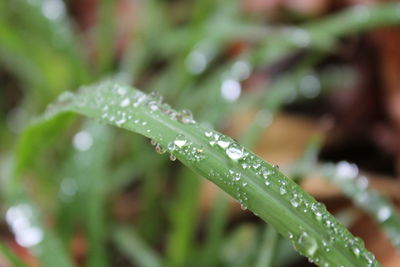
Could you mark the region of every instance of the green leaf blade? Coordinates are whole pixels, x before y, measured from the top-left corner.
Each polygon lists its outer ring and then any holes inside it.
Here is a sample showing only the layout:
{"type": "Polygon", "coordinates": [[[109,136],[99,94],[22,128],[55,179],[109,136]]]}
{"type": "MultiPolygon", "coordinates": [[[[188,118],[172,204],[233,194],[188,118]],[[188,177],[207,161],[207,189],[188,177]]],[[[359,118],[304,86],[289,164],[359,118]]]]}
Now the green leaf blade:
{"type": "Polygon", "coordinates": [[[46,115],[47,119],[64,112],[75,112],[146,136],[152,139],[161,146],[161,152],[167,150],[192,170],[207,178],[236,199],[244,206],[270,224],[287,239],[291,240],[298,251],[321,267],[327,264],[331,266],[379,266],[372,254],[365,249],[363,244],[356,238],[330,214],[326,211],[325,207],[305,192],[294,182],[286,177],[275,167],[265,162],[230,138],[210,129],[204,127],[194,121],[187,112],[176,112],[167,105],[162,103],[160,98],[156,96],[147,96],[139,91],[115,84],[111,82],[104,82],[97,85],[82,88],[78,94],[61,99],[46,115]]]}

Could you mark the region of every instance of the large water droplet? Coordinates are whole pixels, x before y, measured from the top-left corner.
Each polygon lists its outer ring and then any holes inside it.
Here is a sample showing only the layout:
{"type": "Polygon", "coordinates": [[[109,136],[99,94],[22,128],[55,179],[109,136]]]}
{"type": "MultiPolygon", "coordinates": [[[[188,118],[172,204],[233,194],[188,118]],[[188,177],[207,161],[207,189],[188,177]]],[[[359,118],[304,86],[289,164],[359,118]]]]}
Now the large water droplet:
{"type": "Polygon", "coordinates": [[[336,166],[336,176],[341,179],[353,179],[358,176],[359,171],[356,165],[352,164],[349,163],[345,161],[340,161],[336,166]]]}
{"type": "Polygon", "coordinates": [[[318,245],[316,240],[306,232],[302,232],[298,238],[297,241],[297,249],[303,253],[307,256],[310,257],[314,255],[318,248],[318,245]]]}
{"type": "Polygon", "coordinates": [[[226,153],[230,159],[231,158],[233,160],[238,160],[243,157],[243,147],[242,149],[239,145],[233,144],[226,149],[226,153]]]}
{"type": "Polygon", "coordinates": [[[184,135],[180,134],[175,138],[174,143],[177,147],[181,148],[186,145],[187,141],[184,135]]]}
{"type": "Polygon", "coordinates": [[[392,214],[392,212],[390,208],[388,207],[384,206],[380,208],[379,209],[377,213],[377,217],[378,221],[383,222],[387,220],[392,214]]]}
{"type": "Polygon", "coordinates": [[[311,209],[314,214],[318,220],[320,220],[325,212],[326,211],[324,205],[320,203],[314,203],[311,205],[311,209]]]}
{"type": "Polygon", "coordinates": [[[63,1],[59,0],[45,0],[40,2],[42,2],[41,10],[44,16],[49,19],[52,20],[57,20],[61,19],[65,17],[66,11],[65,5],[63,1]]]}
{"type": "Polygon", "coordinates": [[[184,109],[178,115],[179,120],[183,123],[186,124],[193,124],[195,123],[195,119],[194,121],[192,113],[190,110],[184,109]]]}
{"type": "Polygon", "coordinates": [[[230,144],[230,142],[226,140],[221,140],[217,141],[218,146],[219,146],[224,149],[228,148],[228,147],[230,144]]]}
{"type": "Polygon", "coordinates": [[[229,102],[233,102],[237,100],[240,96],[241,92],[241,87],[240,83],[236,80],[232,79],[228,79],[224,80],[221,86],[221,94],[224,99],[229,102]]]}

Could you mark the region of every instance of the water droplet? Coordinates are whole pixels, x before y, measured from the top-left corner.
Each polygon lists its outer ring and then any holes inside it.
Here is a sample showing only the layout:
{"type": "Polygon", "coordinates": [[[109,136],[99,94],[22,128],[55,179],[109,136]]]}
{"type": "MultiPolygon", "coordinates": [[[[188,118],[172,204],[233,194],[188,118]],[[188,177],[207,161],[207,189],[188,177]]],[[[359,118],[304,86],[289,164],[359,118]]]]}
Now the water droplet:
{"type": "Polygon", "coordinates": [[[257,162],[252,165],[253,169],[258,170],[260,168],[261,164],[257,162]]]}
{"type": "Polygon", "coordinates": [[[243,157],[243,148],[235,144],[231,144],[226,150],[226,154],[229,155],[227,156],[233,160],[237,160],[243,157]]]}
{"type": "Polygon", "coordinates": [[[368,187],[368,179],[364,176],[359,176],[356,180],[356,185],[357,185],[359,189],[364,190],[368,187]]]}
{"type": "Polygon", "coordinates": [[[312,75],[311,74],[303,77],[300,82],[299,89],[300,93],[305,97],[311,99],[316,97],[320,94],[321,90],[321,85],[320,80],[316,77],[318,76],[312,75]]]}
{"type": "Polygon", "coordinates": [[[181,134],[180,134],[175,138],[174,143],[177,147],[181,148],[186,145],[187,141],[185,137],[186,136],[184,136],[181,134]]]}
{"type": "Polygon", "coordinates": [[[310,257],[314,255],[318,248],[318,245],[316,240],[306,232],[302,232],[298,238],[297,243],[298,247],[297,248],[300,252],[304,253],[306,256],[310,257]]]}
{"type": "Polygon", "coordinates": [[[247,62],[242,60],[238,60],[240,61],[237,61],[232,65],[231,74],[234,77],[239,80],[244,80],[248,78],[250,76],[251,68],[250,64],[247,62]]]}
{"type": "Polygon", "coordinates": [[[168,142],[167,149],[171,152],[175,151],[177,147],[174,142],[170,142],[169,144],[168,142]]]}
{"type": "Polygon", "coordinates": [[[249,167],[249,165],[248,164],[244,162],[244,163],[241,164],[242,168],[244,169],[248,169],[249,167]]]}
{"type": "Polygon", "coordinates": [[[44,235],[42,229],[36,226],[34,222],[34,214],[33,210],[31,206],[27,204],[19,204],[9,208],[6,213],[6,221],[15,235],[15,238],[18,244],[24,247],[31,247],[36,245],[40,243],[43,239],[44,235]]]}
{"type": "Polygon", "coordinates": [[[303,47],[301,48],[307,47],[310,43],[311,40],[310,35],[308,32],[303,29],[299,28],[296,28],[291,32],[290,39],[292,42],[294,44],[299,47],[303,47]]]}
{"type": "Polygon", "coordinates": [[[285,195],[287,192],[286,188],[283,186],[281,186],[279,190],[279,191],[281,195],[285,195]]]}
{"type": "Polygon", "coordinates": [[[293,207],[296,208],[298,207],[300,203],[299,203],[298,199],[294,197],[294,198],[291,199],[290,202],[293,207]]]}
{"type": "Polygon", "coordinates": [[[264,179],[268,179],[271,173],[269,170],[263,170],[262,173],[264,179]]]}
{"type": "Polygon", "coordinates": [[[193,74],[199,74],[203,72],[206,68],[207,66],[208,60],[205,54],[200,51],[194,51],[190,53],[186,59],[186,66],[189,72],[190,72],[193,74]]]}
{"type": "Polygon", "coordinates": [[[90,149],[93,143],[93,139],[91,134],[89,132],[85,131],[81,131],[76,134],[73,139],[73,145],[75,148],[76,149],[82,151],[86,151],[90,149]]]}
{"type": "Polygon", "coordinates": [[[190,52],[188,56],[186,59],[186,69],[193,74],[199,74],[205,71],[209,62],[210,62],[215,55],[216,51],[215,50],[215,46],[212,44],[208,42],[202,42],[198,44],[197,44],[191,53],[190,52]]]}
{"type": "Polygon", "coordinates": [[[117,92],[118,94],[122,96],[126,94],[127,93],[127,89],[124,87],[118,87],[117,92]]]}
{"type": "Polygon", "coordinates": [[[314,214],[318,220],[320,220],[325,212],[326,212],[325,206],[323,204],[319,203],[314,203],[311,205],[311,209],[314,214]]]}
{"type": "Polygon", "coordinates": [[[217,142],[218,146],[219,146],[224,149],[226,149],[230,144],[230,142],[225,140],[220,140],[218,141],[217,142]]]}
{"type": "Polygon", "coordinates": [[[135,108],[140,106],[147,98],[147,96],[143,94],[140,94],[136,99],[136,100],[133,104],[133,105],[135,108]]]}
{"type": "Polygon", "coordinates": [[[57,99],[58,102],[67,102],[73,99],[74,98],[74,94],[73,93],[69,91],[66,91],[59,95],[59,97],[57,99]]]}
{"type": "Polygon", "coordinates": [[[171,161],[175,161],[176,160],[176,156],[172,154],[171,153],[169,157],[171,161]]]}
{"type": "Polygon", "coordinates": [[[288,232],[288,237],[289,239],[293,239],[294,238],[294,234],[290,232],[288,232]]]}
{"type": "Polygon", "coordinates": [[[125,98],[121,101],[120,106],[123,107],[127,107],[130,103],[130,98],[126,97],[128,98],[125,98]]]}
{"type": "Polygon", "coordinates": [[[357,247],[352,247],[352,252],[358,257],[360,254],[360,249],[357,247]]]}
{"type": "Polygon", "coordinates": [[[375,260],[375,257],[371,252],[367,251],[365,252],[364,252],[363,256],[366,261],[368,262],[369,266],[372,266],[375,260]]]}
{"type": "Polygon", "coordinates": [[[65,5],[63,1],[59,0],[44,0],[43,2],[42,0],[41,10],[44,16],[50,20],[57,20],[61,19],[65,17],[66,11],[65,5]]]}
{"type": "Polygon", "coordinates": [[[147,104],[149,107],[151,111],[155,111],[159,109],[158,104],[156,101],[149,101],[147,104]]]}
{"type": "Polygon", "coordinates": [[[349,163],[345,161],[340,161],[336,166],[336,176],[341,179],[353,179],[358,176],[359,171],[356,165],[352,164],[349,163]]]}
{"type": "Polygon", "coordinates": [[[209,138],[213,136],[213,132],[211,131],[206,131],[205,134],[205,136],[209,138]]]}
{"type": "Polygon", "coordinates": [[[155,149],[158,154],[164,154],[166,151],[167,150],[160,145],[161,144],[156,144],[156,145],[155,149]]]}
{"type": "Polygon", "coordinates": [[[193,124],[195,123],[195,119],[194,121],[192,113],[190,110],[184,109],[178,114],[178,118],[182,123],[187,124],[193,124]]]}
{"type": "Polygon", "coordinates": [[[390,208],[386,206],[384,206],[380,208],[379,209],[377,213],[377,217],[378,221],[383,222],[385,222],[392,214],[392,212],[390,208]]]}
{"type": "Polygon", "coordinates": [[[149,97],[155,101],[155,103],[160,104],[162,103],[163,99],[163,97],[155,91],[151,91],[153,92],[150,92],[149,97]]]}
{"type": "Polygon", "coordinates": [[[233,102],[237,100],[240,96],[241,92],[241,86],[239,82],[233,79],[227,79],[225,80],[224,80],[221,86],[221,94],[224,99],[229,102],[233,102]]]}
{"type": "Polygon", "coordinates": [[[124,116],[122,117],[118,120],[115,122],[117,126],[121,126],[122,125],[126,122],[126,118],[124,116]]]}

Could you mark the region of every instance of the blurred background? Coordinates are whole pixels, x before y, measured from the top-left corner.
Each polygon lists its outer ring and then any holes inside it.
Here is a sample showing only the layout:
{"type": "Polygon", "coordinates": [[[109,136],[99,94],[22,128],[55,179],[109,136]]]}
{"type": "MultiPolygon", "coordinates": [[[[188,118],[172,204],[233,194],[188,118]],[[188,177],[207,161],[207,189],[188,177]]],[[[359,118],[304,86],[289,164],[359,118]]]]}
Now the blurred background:
{"type": "Polygon", "coordinates": [[[355,235],[361,237],[383,266],[400,266],[400,218],[397,213],[400,200],[400,27],[400,3],[378,0],[114,0],[0,0],[0,266],[253,266],[313,266],[262,221],[205,179],[199,177],[166,155],[158,155],[150,142],[143,137],[82,118],[41,138],[40,146],[17,147],[18,138],[24,128],[65,90],[75,91],[79,86],[110,78],[129,84],[146,92],[156,91],[174,108],[191,110],[196,120],[233,137],[282,170],[327,207],[355,235]],[[36,152],[22,173],[13,176],[14,160],[25,156],[29,150],[36,152]],[[326,169],[336,169],[334,176],[326,169]]]}

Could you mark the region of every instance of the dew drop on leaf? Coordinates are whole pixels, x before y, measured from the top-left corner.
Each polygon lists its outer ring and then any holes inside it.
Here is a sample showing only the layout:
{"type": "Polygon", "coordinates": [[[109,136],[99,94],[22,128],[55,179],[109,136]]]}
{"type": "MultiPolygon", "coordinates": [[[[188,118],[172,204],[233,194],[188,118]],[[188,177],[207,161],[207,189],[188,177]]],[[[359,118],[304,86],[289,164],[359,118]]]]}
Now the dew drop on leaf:
{"type": "Polygon", "coordinates": [[[175,138],[174,143],[177,147],[181,148],[186,145],[187,141],[184,135],[180,134],[175,138]]]}
{"type": "Polygon", "coordinates": [[[169,158],[171,161],[175,161],[176,160],[176,156],[172,154],[170,154],[169,158]]]}
{"type": "Polygon", "coordinates": [[[235,160],[235,161],[243,157],[243,148],[235,144],[233,144],[227,148],[226,151],[227,156],[233,160],[235,160]]]}
{"type": "Polygon", "coordinates": [[[318,245],[316,240],[306,232],[302,232],[298,238],[297,241],[297,249],[306,255],[306,256],[311,257],[314,255],[318,248],[318,245]]]}
{"type": "Polygon", "coordinates": [[[127,107],[130,103],[130,98],[127,97],[123,99],[120,104],[121,107],[127,107]]]}

